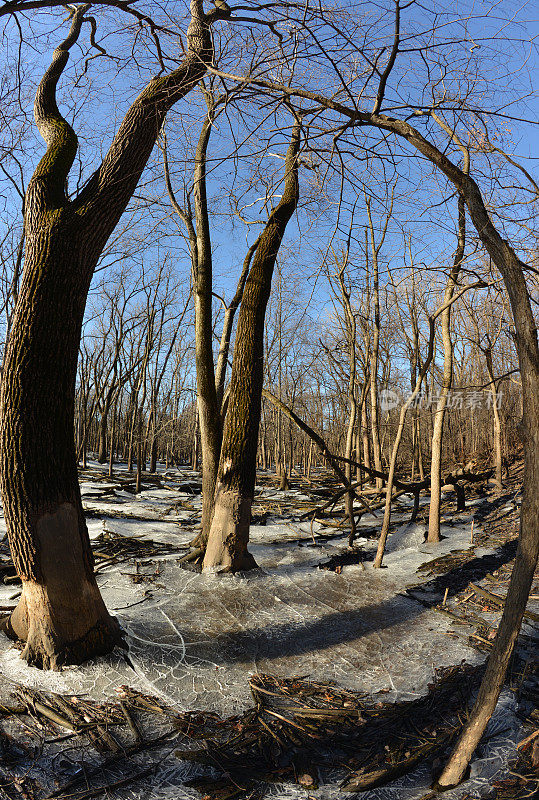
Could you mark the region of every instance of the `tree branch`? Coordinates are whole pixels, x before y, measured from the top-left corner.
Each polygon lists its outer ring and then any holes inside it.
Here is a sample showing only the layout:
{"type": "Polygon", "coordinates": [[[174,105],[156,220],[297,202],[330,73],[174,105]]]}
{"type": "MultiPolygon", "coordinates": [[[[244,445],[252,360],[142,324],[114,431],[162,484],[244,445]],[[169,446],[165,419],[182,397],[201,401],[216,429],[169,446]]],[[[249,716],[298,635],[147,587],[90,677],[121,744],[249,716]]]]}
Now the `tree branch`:
{"type": "Polygon", "coordinates": [[[125,116],[106,156],[101,165],[75,200],[74,205],[82,218],[92,218],[95,237],[99,243],[105,241],[113,230],[131,197],[149,158],[167,113],[173,105],[186,95],[203,77],[213,57],[213,48],[210,25],[218,19],[227,19],[230,15],[228,4],[215,0],[220,4],[209,15],[204,14],[202,0],[191,0],[191,21],[187,31],[188,52],[179,68],[168,75],[152,79],[133,103],[125,116]]]}
{"type": "Polygon", "coordinates": [[[47,150],[37,166],[29,183],[26,204],[27,223],[31,227],[36,215],[46,209],[61,207],[67,202],[65,187],[68,175],[76,154],[78,142],[75,132],[60,113],[56,100],[56,90],[58,82],[68,61],[70,48],[77,42],[84,19],[84,13],[90,8],[88,3],[71,12],[72,23],[68,36],[54,51],[51,64],[45,73],[37,89],[34,107],[34,115],[39,132],[47,144],[47,150]]]}

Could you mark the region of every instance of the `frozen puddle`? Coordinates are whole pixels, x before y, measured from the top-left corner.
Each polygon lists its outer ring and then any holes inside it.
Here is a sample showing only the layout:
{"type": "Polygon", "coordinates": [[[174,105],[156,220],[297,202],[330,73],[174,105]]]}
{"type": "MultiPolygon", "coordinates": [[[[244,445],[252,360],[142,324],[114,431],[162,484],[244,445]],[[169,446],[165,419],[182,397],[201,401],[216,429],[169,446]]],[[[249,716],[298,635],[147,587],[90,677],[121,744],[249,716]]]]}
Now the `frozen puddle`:
{"type": "MultiPolygon", "coordinates": [[[[247,678],[256,671],[285,677],[300,676],[323,682],[334,681],[339,687],[366,692],[388,691],[382,699],[409,699],[425,693],[437,666],[479,661],[480,655],[460,638],[448,637],[449,623],[445,617],[402,595],[406,586],[419,578],[414,572],[420,564],[449,551],[469,547],[470,518],[463,514],[453,526],[443,526],[444,541],[434,547],[424,545],[423,528],[405,523],[389,538],[384,570],[374,570],[370,564],[343,567],[341,574],[315,568],[345,545],[345,537],[324,545],[312,543],[310,523],[289,523],[253,527],[251,549],[260,569],[241,576],[208,576],[184,570],[176,562],[182,553],[146,562],[145,573],[151,574],[150,564],[158,568],[152,580],[134,583],[132,560],[99,570],[98,581],[108,608],[117,616],[127,634],[128,652],[117,651],[80,668],[68,668],[59,673],[45,673],[25,665],[5,637],[0,636],[0,669],[6,678],[47,690],[73,694],[85,693],[95,699],[114,696],[116,687],[126,684],[147,693],[158,694],[181,710],[211,710],[225,716],[241,712],[253,704],[247,678]]],[[[143,505],[149,519],[89,519],[92,539],[105,527],[117,534],[185,545],[193,534],[170,509],[175,499],[187,497],[182,492],[151,490],[143,498],[114,506],[138,516],[143,505]]],[[[148,786],[122,791],[121,797],[175,798],[185,800],[201,795],[180,785],[186,768],[164,762],[148,786]]],[[[391,786],[360,794],[367,800],[419,797],[430,779],[425,767],[391,786]]],[[[344,797],[335,786],[305,790],[298,786],[269,786],[268,798],[344,797]]],[[[498,770],[510,743],[507,733],[484,748],[485,757],[475,768],[477,775],[498,770]]],[[[111,505],[110,498],[95,499],[103,484],[85,484],[93,511],[99,506],[105,518],[111,505]]],[[[508,713],[511,697],[506,695],[492,725],[516,726],[514,715],[508,713]]],[[[464,795],[463,789],[447,793],[448,800],[464,795]]],[[[360,538],[363,549],[372,549],[376,543],[360,538]]]]}
{"type": "Polygon", "coordinates": [[[386,689],[402,698],[424,693],[436,666],[454,664],[464,659],[473,662],[478,654],[461,640],[444,635],[449,626],[444,617],[399,594],[412,579],[411,562],[430,560],[432,554],[402,552],[402,564],[389,565],[399,550],[388,555],[388,568],[377,572],[368,565],[344,567],[341,574],[318,569],[314,565],[335,553],[335,547],[285,541],[277,546],[260,543],[262,529],[269,540],[290,535],[281,525],[258,528],[251,549],[261,569],[242,576],[207,576],[185,570],[169,559],[159,561],[159,574],[153,582],[135,584],[129,576],[136,571],[128,562],[103,571],[97,576],[106,603],[128,633],[128,660],[121,651],[84,668],[68,668],[55,675],[26,667],[4,637],[0,637],[0,668],[11,678],[64,692],[109,695],[116,686],[127,683],[146,692],[161,694],[180,708],[213,710],[224,716],[244,710],[252,701],[248,686],[248,676],[256,671],[284,676],[299,675],[322,681],[333,681],[345,688],[370,692],[386,689]]]}

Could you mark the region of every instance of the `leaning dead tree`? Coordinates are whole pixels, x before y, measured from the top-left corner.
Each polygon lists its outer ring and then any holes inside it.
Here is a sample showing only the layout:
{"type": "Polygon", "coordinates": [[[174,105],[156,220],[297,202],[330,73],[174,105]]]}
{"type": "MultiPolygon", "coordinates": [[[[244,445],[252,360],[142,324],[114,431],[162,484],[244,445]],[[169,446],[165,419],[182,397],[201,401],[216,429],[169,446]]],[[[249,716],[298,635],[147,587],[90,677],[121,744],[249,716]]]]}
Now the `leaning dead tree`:
{"type": "Polygon", "coordinates": [[[129,108],[100,167],[73,200],[67,197],[66,183],[77,152],[77,135],[58,110],[56,88],[68,61],[70,49],[77,44],[89,5],[72,8],[69,36],[55,49],[52,61],[38,87],[35,102],[35,122],[48,147],[28,185],[25,204],[26,251],[22,279],[5,354],[1,394],[0,449],[1,485],[7,528],[15,565],[23,584],[21,601],[4,625],[10,635],[27,643],[23,655],[29,662],[47,668],[80,661],[111,649],[121,639],[118,623],[107,612],[94,577],[92,555],[80,497],[73,433],[75,382],[81,328],[88,289],[98,258],[133,194],[169,109],[198,84],[213,57],[211,25],[230,14],[225,2],[205,15],[201,0],[192,0],[186,54],[177,70],[151,80],[129,108]]]}

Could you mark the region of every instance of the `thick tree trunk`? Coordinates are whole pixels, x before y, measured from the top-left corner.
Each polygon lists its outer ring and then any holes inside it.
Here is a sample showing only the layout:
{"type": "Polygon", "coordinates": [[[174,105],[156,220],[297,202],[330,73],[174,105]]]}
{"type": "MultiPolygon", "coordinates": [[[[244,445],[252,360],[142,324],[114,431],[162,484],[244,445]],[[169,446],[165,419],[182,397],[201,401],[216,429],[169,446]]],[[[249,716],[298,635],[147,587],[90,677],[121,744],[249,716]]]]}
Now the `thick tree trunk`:
{"type": "Polygon", "coordinates": [[[70,8],[71,26],[68,36],[57,48],[37,90],[34,109],[37,126],[48,147],[28,185],[25,204],[26,252],[24,270],[4,359],[0,400],[0,477],[7,529],[15,566],[23,582],[22,598],[3,629],[26,642],[24,654],[28,661],[43,667],[55,667],[109,651],[120,639],[119,624],[107,613],[94,576],[92,556],[79,490],[73,427],[76,371],[82,321],[88,291],[97,260],[128,203],[152,151],[168,109],[199,82],[213,56],[210,28],[213,21],[230,15],[226,2],[205,15],[201,0],[192,0],[187,53],[178,70],[152,80],[130,107],[102,163],[74,200],[67,199],[66,190],[68,176],[77,152],[77,136],[60,114],[56,99],[56,87],[69,58],[69,49],[78,41],[88,4],[70,8]]]}
{"type": "Polygon", "coordinates": [[[282,199],[272,213],[261,236],[245,286],[239,314],[233,361],[228,407],[224,427],[218,478],[216,487],[214,512],[203,565],[205,571],[237,571],[255,567],[254,559],[247,550],[252,502],[254,494],[257,451],[263,381],[264,329],[265,312],[270,293],[274,266],[285,228],[297,205],[298,193],[297,156],[299,148],[299,125],[295,125],[285,164],[285,186],[282,199]]]}
{"type": "Polygon", "coordinates": [[[77,663],[92,655],[110,650],[120,639],[119,625],[109,615],[101,598],[93,572],[93,561],[79,490],[73,430],[75,381],[80,334],[87,290],[94,267],[73,214],[67,210],[43,215],[38,230],[28,236],[24,275],[5,355],[1,395],[0,456],[2,494],[10,544],[16,568],[23,581],[22,599],[4,627],[8,634],[27,642],[23,655],[30,663],[46,668],[56,668],[65,663],[77,663]]]}

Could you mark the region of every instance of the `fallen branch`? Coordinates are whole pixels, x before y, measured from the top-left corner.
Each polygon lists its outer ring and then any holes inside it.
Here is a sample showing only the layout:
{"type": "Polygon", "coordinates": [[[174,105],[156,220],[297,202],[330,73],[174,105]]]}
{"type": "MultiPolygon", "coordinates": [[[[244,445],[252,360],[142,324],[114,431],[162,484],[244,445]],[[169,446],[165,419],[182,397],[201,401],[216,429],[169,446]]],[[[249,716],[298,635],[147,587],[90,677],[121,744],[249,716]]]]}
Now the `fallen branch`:
{"type": "MultiPolygon", "coordinates": [[[[470,583],[470,588],[478,595],[492,602],[501,608],[503,608],[505,604],[505,599],[488,591],[483,588],[472,583],[470,583]]],[[[523,613],[525,617],[535,622],[539,622],[539,615],[527,610],[523,613]]]]}
{"type": "MultiPolygon", "coordinates": [[[[351,490],[351,485],[345,474],[338,464],[336,458],[329,450],[326,443],[320,435],[306,423],[291,409],[281,400],[266,389],[263,389],[263,396],[276,406],[297,425],[300,429],[306,433],[317,446],[327,463],[331,468],[339,480],[346,488],[345,493],[351,490]]],[[[373,512],[370,505],[361,495],[354,491],[354,498],[358,500],[369,512],[376,516],[373,512]]]]}

